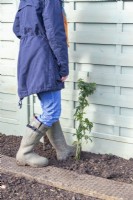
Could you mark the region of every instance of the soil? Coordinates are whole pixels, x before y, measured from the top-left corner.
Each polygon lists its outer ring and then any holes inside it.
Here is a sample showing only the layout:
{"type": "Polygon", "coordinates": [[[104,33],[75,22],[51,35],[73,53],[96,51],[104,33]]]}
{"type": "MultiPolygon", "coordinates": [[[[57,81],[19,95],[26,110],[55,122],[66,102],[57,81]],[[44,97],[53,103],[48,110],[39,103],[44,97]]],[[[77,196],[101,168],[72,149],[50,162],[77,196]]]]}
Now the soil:
{"type": "MultiPolygon", "coordinates": [[[[80,174],[87,174],[114,180],[131,184],[133,184],[133,158],[132,158],[128,160],[112,155],[108,155],[104,154],[105,155],[91,153],[87,152],[82,152],[81,156],[81,160],[77,161],[76,161],[74,157],[71,157],[65,161],[57,161],[56,156],[55,150],[52,147],[47,138],[46,139],[45,146],[46,148],[44,152],[42,143],[39,143],[35,149],[35,152],[42,156],[49,158],[50,163],[49,164],[57,167],[62,168],[69,170],[75,171],[80,174]]],[[[1,154],[6,155],[14,158],[19,147],[22,136],[7,136],[3,134],[1,134],[1,154]]]]}
{"type": "Polygon", "coordinates": [[[1,174],[1,188],[0,199],[5,200],[10,200],[8,199],[15,200],[22,200],[20,199],[27,200],[99,200],[96,198],[88,197],[83,195],[77,194],[70,192],[69,192],[52,187],[43,184],[37,183],[34,179],[33,181],[25,179],[24,177],[20,177],[22,178],[9,174],[1,174]]]}

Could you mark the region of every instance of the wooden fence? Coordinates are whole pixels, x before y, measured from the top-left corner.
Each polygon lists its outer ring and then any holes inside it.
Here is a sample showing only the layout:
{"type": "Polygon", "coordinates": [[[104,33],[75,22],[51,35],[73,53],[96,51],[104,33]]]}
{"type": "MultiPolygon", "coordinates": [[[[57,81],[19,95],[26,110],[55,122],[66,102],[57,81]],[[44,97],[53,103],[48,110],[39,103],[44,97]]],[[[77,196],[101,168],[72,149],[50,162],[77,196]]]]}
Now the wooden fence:
{"type": "MultiPolygon", "coordinates": [[[[100,1],[78,0],[68,0],[64,2],[69,24],[69,39],[70,45],[69,49],[70,75],[66,83],[66,89],[62,90],[62,112],[61,121],[66,138],[68,143],[72,143],[74,139],[73,135],[78,124],[74,121],[73,116],[78,98],[77,81],[80,77],[89,82],[96,82],[97,86],[97,90],[93,95],[89,97],[90,106],[86,111],[86,116],[95,124],[91,133],[93,140],[92,144],[90,141],[87,145],[83,140],[83,149],[89,151],[99,153],[109,153],[128,158],[133,157],[133,71],[133,1],[100,1]]],[[[16,64],[18,48],[18,41],[14,36],[12,32],[12,24],[17,7],[16,5],[17,1],[9,0],[0,0],[0,66],[0,131],[7,134],[13,134],[22,135],[25,125],[31,118],[33,113],[38,114],[41,112],[39,102],[36,95],[25,98],[22,110],[18,110],[17,105],[18,99],[16,93],[17,89],[16,72],[16,64]]]]}

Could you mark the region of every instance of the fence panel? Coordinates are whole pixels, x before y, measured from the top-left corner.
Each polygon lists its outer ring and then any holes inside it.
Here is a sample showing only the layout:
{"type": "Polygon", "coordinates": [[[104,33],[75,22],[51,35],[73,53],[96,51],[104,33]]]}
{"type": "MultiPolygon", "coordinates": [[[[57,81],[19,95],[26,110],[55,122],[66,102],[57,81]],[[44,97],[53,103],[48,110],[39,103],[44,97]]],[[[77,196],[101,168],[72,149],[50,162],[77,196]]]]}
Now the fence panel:
{"type": "Polygon", "coordinates": [[[28,121],[28,104],[27,106],[28,99],[25,99],[23,103],[23,109],[19,110],[18,106],[17,87],[17,81],[16,76],[18,47],[18,41],[14,35],[12,29],[12,24],[17,8],[17,1],[7,0],[1,0],[0,3],[0,132],[10,135],[24,135],[25,125],[28,121]]]}
{"type": "MultiPolygon", "coordinates": [[[[127,158],[133,157],[133,127],[132,123],[133,119],[133,104],[132,100],[133,94],[133,56],[132,58],[133,50],[133,15],[132,11],[133,7],[133,2],[115,1],[111,1],[67,0],[65,3],[65,9],[67,14],[69,25],[69,41],[70,45],[69,50],[70,74],[66,82],[66,89],[62,91],[62,110],[61,121],[66,138],[69,144],[74,141],[73,135],[74,134],[78,124],[74,121],[73,114],[74,114],[76,105],[78,105],[78,92],[76,83],[79,78],[83,78],[86,82],[96,82],[97,86],[96,92],[88,98],[90,105],[86,111],[86,115],[94,124],[91,134],[93,138],[93,142],[87,144],[83,142],[83,150],[99,153],[110,153],[127,158]]],[[[36,96],[34,96],[34,110],[37,115],[41,112],[40,106],[36,96]]]]}

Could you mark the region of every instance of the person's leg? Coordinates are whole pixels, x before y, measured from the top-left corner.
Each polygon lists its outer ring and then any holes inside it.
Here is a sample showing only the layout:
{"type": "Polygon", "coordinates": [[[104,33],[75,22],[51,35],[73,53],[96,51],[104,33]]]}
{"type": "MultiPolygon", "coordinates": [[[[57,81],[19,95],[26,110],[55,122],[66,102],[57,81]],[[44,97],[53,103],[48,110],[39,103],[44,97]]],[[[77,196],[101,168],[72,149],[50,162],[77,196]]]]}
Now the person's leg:
{"type": "Polygon", "coordinates": [[[49,140],[52,145],[55,149],[57,154],[57,159],[60,160],[64,160],[69,156],[70,156],[74,154],[74,148],[67,145],[65,139],[64,134],[63,134],[59,120],[59,119],[61,112],[61,91],[55,91],[51,92],[47,92],[39,93],[38,96],[39,100],[40,98],[41,105],[43,112],[37,119],[46,125],[51,127],[46,133],[49,140]]]}
{"type": "Polygon", "coordinates": [[[61,102],[60,91],[56,91],[52,92],[47,92],[39,93],[38,96],[41,102],[41,104],[43,112],[38,118],[36,117],[34,117],[30,124],[27,125],[26,133],[23,137],[21,142],[20,147],[18,151],[16,156],[16,160],[18,165],[29,165],[33,167],[42,167],[48,165],[48,161],[47,158],[42,157],[38,155],[33,152],[34,147],[39,143],[40,139],[44,136],[46,132],[55,122],[59,120],[60,115],[61,111],[61,102]]]}
{"type": "Polygon", "coordinates": [[[16,161],[18,165],[22,165],[23,166],[28,165],[34,167],[43,167],[48,165],[48,159],[38,155],[37,154],[33,152],[34,147],[39,143],[41,138],[45,135],[49,127],[46,126],[40,122],[34,117],[32,121],[27,125],[26,132],[21,141],[21,143],[18,151],[16,155],[16,161]]]}
{"type": "Polygon", "coordinates": [[[51,127],[53,123],[54,123],[59,120],[61,112],[61,92],[59,89],[58,91],[54,91],[42,92],[38,94],[37,95],[40,101],[42,110],[42,114],[41,115],[36,118],[45,125],[51,127]]]}
{"type": "Polygon", "coordinates": [[[46,134],[50,142],[55,149],[56,151],[58,161],[59,160],[65,160],[70,156],[74,156],[75,152],[75,147],[67,145],[64,135],[62,131],[61,124],[60,126],[60,122],[58,119],[58,121],[54,123],[50,129],[48,130],[46,134]]]}

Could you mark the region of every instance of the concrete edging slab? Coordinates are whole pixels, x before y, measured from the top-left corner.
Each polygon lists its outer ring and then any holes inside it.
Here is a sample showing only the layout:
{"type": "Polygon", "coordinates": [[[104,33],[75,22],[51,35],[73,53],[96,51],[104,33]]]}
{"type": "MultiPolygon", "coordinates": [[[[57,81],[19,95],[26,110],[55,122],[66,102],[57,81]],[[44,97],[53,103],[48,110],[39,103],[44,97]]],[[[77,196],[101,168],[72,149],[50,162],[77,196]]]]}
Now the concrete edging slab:
{"type": "Polygon", "coordinates": [[[75,172],[55,167],[50,166],[43,168],[34,168],[27,166],[23,167],[17,165],[14,158],[9,157],[5,156],[1,156],[1,163],[0,170],[5,173],[8,172],[22,177],[23,176],[29,179],[33,179],[40,183],[48,185],[62,189],[73,192],[78,193],[92,197],[94,197],[105,200],[132,200],[133,198],[133,185],[106,179],[93,176],[84,174],[80,175],[75,172]]]}

